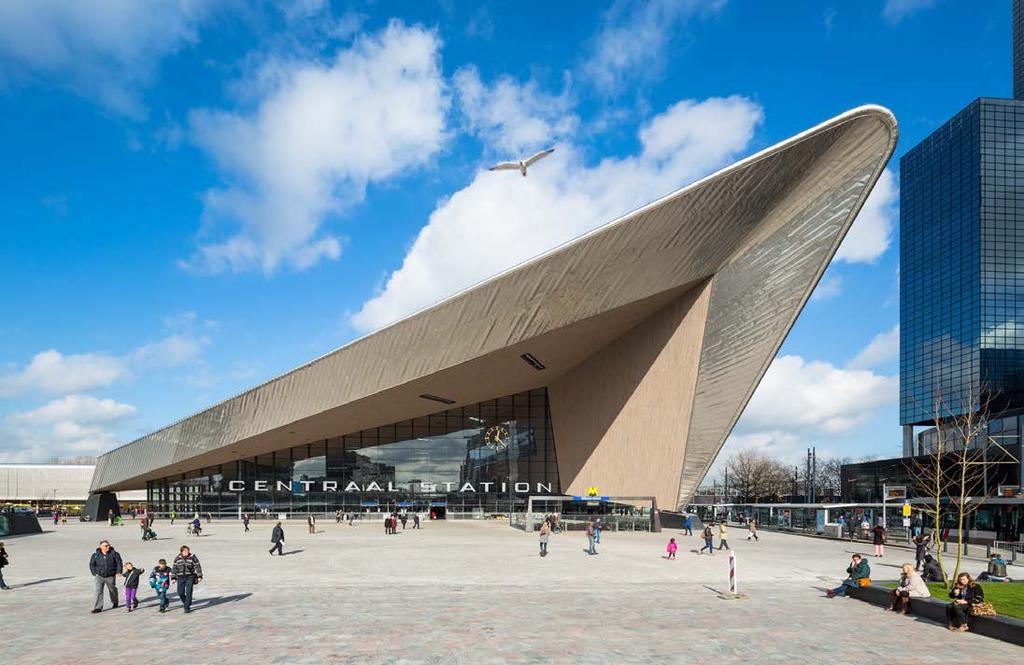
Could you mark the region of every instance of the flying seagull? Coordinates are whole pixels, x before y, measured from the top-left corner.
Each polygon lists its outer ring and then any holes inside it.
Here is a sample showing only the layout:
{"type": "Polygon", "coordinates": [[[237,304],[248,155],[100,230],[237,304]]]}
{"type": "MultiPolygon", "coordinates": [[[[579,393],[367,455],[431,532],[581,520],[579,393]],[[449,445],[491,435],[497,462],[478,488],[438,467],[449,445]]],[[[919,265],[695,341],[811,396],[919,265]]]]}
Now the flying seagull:
{"type": "Polygon", "coordinates": [[[519,170],[525,178],[527,175],[527,169],[536,162],[554,152],[554,148],[550,148],[539,152],[524,160],[502,162],[490,168],[489,171],[504,170],[519,170]]]}

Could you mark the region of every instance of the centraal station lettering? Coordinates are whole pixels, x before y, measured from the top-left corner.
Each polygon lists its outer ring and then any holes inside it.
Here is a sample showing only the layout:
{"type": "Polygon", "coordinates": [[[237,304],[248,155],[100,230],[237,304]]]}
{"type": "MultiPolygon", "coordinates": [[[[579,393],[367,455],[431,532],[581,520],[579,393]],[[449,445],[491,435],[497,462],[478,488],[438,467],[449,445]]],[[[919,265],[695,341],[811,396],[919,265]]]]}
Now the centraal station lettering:
{"type": "MultiPolygon", "coordinates": [[[[392,482],[388,482],[384,488],[375,481],[362,485],[353,481],[340,488],[338,481],[323,480],[319,481],[276,481],[274,488],[268,480],[255,480],[250,488],[255,491],[281,491],[298,493],[321,492],[346,492],[361,493],[372,492],[391,493],[408,492],[411,488],[404,486],[396,488],[392,482]]],[[[524,494],[533,491],[538,494],[551,494],[553,490],[553,483],[542,483],[516,482],[511,484],[504,482],[479,482],[475,484],[470,482],[442,482],[438,483],[423,482],[413,485],[417,492],[427,494],[440,493],[458,493],[495,492],[504,493],[510,490],[518,494],[524,494]]],[[[228,482],[228,492],[244,492],[248,490],[246,480],[233,480],[228,482]]]]}

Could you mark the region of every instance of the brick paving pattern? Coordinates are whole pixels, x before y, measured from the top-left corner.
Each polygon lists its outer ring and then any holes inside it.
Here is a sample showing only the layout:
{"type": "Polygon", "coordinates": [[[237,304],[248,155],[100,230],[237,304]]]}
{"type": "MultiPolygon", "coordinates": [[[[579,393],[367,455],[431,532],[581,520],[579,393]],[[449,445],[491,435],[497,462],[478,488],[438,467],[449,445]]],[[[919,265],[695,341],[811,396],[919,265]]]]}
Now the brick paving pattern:
{"type": "MultiPolygon", "coordinates": [[[[743,600],[722,600],[717,595],[727,585],[727,555],[695,556],[698,539],[677,534],[605,534],[597,556],[585,555],[585,538],[578,533],[553,535],[548,558],[537,557],[536,538],[498,523],[464,522],[426,523],[423,529],[386,537],[381,526],[321,524],[319,533],[310,535],[303,521],[286,522],[286,557],[268,556],[270,523],[260,520],[247,535],[238,522],[214,520],[201,538],[185,537],[185,523],[157,522],[158,541],[143,543],[133,522],[119,529],[95,524],[45,525],[45,534],[5,539],[12,564],[3,571],[13,590],[0,592],[0,615],[4,632],[1,662],[14,664],[293,663],[816,663],[1020,663],[1020,647],[970,634],[953,634],[931,621],[891,615],[858,600],[822,598],[822,589],[839,583],[853,547],[846,543],[762,531],[760,542],[746,542],[740,529],[732,529],[743,600]],[[208,577],[196,588],[194,612],[184,616],[172,588],[170,613],[157,614],[153,591],[143,582],[140,609],[130,614],[122,608],[93,616],[88,558],[101,538],[109,538],[124,558],[151,570],[158,558],[172,559],[181,543],[191,544],[208,577]],[[665,544],[674,535],[681,544],[677,561],[663,559],[665,544]]],[[[893,578],[908,552],[891,549],[884,560],[868,558],[875,579],[893,578]]]]}

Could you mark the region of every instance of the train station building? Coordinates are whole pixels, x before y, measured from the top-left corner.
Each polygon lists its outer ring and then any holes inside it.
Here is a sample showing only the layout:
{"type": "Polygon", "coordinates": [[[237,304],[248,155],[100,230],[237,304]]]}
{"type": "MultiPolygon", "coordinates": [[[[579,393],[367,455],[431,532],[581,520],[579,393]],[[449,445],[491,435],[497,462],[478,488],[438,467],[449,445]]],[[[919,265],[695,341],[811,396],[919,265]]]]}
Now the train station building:
{"type": "Polygon", "coordinates": [[[886,109],[869,106],[855,109],[769,148],[445,300],[245,392],[100,456],[90,488],[94,494],[146,489],[150,510],[234,515],[241,512],[316,513],[385,507],[435,511],[440,516],[523,510],[530,495],[584,495],[594,487],[604,496],[654,496],[659,506],[671,510],[688,503],[894,151],[896,121],[886,109]]]}

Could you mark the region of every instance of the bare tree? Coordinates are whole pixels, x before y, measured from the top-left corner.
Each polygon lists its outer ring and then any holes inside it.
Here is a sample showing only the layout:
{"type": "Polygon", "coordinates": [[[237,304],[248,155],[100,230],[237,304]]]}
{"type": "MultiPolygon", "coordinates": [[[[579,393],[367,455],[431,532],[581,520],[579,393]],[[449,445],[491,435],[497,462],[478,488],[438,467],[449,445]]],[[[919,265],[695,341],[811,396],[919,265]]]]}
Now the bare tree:
{"type": "Polygon", "coordinates": [[[990,493],[985,482],[989,465],[1020,463],[1005,447],[988,434],[988,423],[996,395],[981,387],[977,389],[971,385],[955,405],[944,399],[940,392],[936,393],[933,416],[936,432],[935,442],[923,458],[914,458],[909,466],[915,489],[920,494],[930,497],[930,502],[919,507],[933,522],[938,564],[942,570],[942,524],[943,504],[948,502],[957,518],[955,570],[946,583],[953,584],[960,571],[964,554],[965,528],[968,517],[981,506],[985,497],[990,493]],[[1003,453],[998,459],[990,461],[986,452],[993,446],[1003,453]]]}

